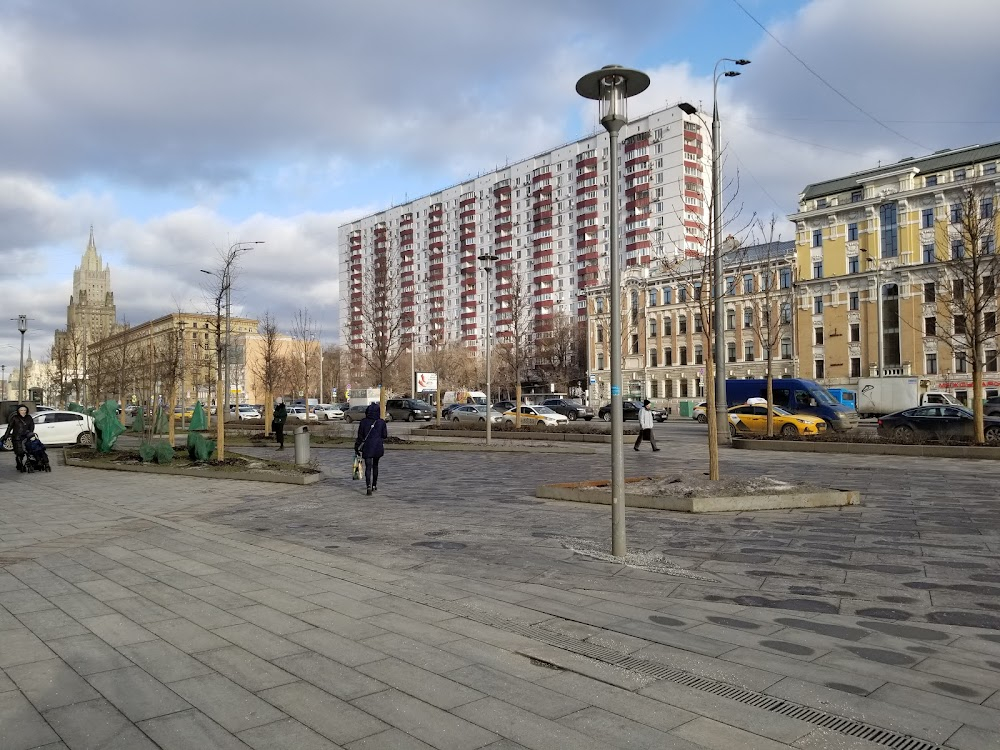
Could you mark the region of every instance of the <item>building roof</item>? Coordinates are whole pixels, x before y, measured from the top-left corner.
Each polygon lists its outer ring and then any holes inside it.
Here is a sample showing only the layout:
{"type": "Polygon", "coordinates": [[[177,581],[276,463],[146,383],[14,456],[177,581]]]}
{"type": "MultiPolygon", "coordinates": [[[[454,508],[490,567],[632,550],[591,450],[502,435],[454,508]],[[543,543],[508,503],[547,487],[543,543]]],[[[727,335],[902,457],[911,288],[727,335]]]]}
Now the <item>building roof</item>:
{"type": "Polygon", "coordinates": [[[807,185],[802,194],[802,201],[856,189],[862,181],[910,168],[920,173],[932,173],[983,161],[1000,158],[1000,142],[984,145],[976,145],[938,151],[930,155],[918,158],[907,157],[897,162],[881,166],[877,168],[856,173],[843,177],[807,185]]]}

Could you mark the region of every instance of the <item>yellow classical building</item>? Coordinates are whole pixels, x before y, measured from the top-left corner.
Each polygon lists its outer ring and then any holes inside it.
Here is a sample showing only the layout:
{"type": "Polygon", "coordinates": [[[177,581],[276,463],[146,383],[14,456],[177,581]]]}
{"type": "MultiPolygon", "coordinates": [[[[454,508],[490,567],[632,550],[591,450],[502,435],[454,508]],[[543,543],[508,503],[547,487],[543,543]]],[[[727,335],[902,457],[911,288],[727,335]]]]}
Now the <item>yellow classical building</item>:
{"type": "Polygon", "coordinates": [[[997,372],[996,295],[993,255],[996,242],[994,211],[998,189],[997,165],[1000,158],[1000,143],[941,151],[807,186],[799,198],[799,211],[789,217],[796,224],[796,347],[802,359],[801,374],[829,385],[854,384],[858,378],[881,375],[918,375],[925,387],[947,389],[966,399],[971,393],[970,363],[975,356],[964,342],[967,320],[958,303],[971,292],[958,281],[973,256],[983,261],[985,304],[977,307],[982,329],[979,354],[988,396],[1000,390],[1000,376],[997,372]]]}

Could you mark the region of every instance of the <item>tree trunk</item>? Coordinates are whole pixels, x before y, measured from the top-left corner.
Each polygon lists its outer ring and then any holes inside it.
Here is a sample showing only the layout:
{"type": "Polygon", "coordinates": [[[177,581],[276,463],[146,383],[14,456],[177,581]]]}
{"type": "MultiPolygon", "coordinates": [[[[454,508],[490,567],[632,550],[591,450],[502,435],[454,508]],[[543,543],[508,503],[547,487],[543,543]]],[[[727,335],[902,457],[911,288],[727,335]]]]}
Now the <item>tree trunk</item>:
{"type": "Polygon", "coordinates": [[[767,411],[766,424],[768,437],[774,437],[773,400],[773,377],[772,366],[773,358],[768,348],[766,387],[767,411]]]}
{"type": "Polygon", "coordinates": [[[265,402],[263,406],[264,432],[265,437],[270,436],[272,429],[274,395],[272,390],[267,390],[265,398],[265,402]]]}
{"type": "Polygon", "coordinates": [[[176,389],[171,392],[170,402],[168,405],[168,438],[171,449],[175,445],[176,429],[174,415],[174,407],[177,402],[176,389]]]}
{"type": "Polygon", "coordinates": [[[442,392],[440,386],[440,377],[439,377],[435,395],[436,409],[436,426],[440,427],[442,414],[442,392]]]}
{"type": "Polygon", "coordinates": [[[216,389],[216,418],[217,436],[216,457],[219,462],[224,461],[225,445],[225,434],[224,429],[225,421],[223,417],[222,411],[224,407],[220,399],[220,395],[223,391],[223,382],[221,378],[217,380],[216,389]]]}
{"type": "Polygon", "coordinates": [[[974,417],[975,441],[978,444],[985,444],[983,379],[982,362],[977,353],[975,356],[973,364],[973,400],[972,409],[974,417]]]}
{"type": "MultiPolygon", "coordinates": [[[[716,401],[715,392],[712,381],[706,379],[706,411],[708,418],[709,477],[711,481],[717,481],[721,479],[720,472],[719,449],[718,439],[719,435],[719,428],[715,405],[716,401]]],[[[715,369],[716,377],[725,377],[721,367],[717,367],[714,361],[713,347],[706,345],[706,372],[711,372],[715,369]]]]}
{"type": "Polygon", "coordinates": [[[515,428],[521,428],[521,416],[520,409],[522,394],[521,382],[519,376],[516,375],[515,392],[515,428]]]}

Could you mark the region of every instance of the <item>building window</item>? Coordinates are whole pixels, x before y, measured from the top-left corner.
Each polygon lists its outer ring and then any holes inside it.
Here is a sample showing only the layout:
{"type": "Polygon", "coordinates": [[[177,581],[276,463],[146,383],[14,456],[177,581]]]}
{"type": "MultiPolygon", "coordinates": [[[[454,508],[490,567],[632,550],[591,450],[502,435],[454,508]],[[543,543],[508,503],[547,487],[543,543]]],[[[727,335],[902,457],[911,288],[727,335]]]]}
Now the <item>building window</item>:
{"type": "Polygon", "coordinates": [[[815,378],[819,380],[823,379],[825,376],[825,361],[822,359],[818,359],[814,361],[815,374],[815,378]]]}
{"type": "Polygon", "coordinates": [[[923,284],[923,303],[932,303],[936,301],[936,288],[934,282],[928,282],[923,284]]]}
{"type": "Polygon", "coordinates": [[[698,282],[693,284],[693,300],[701,300],[702,284],[698,282]]]}
{"type": "Polygon", "coordinates": [[[694,364],[699,365],[703,364],[703,349],[701,345],[696,345],[694,351],[694,364]]]}
{"type": "Polygon", "coordinates": [[[964,299],[964,279],[954,279],[952,285],[953,287],[952,292],[953,300],[958,301],[964,299]]]}
{"type": "Polygon", "coordinates": [[[987,196],[980,199],[980,216],[984,219],[988,219],[993,217],[994,211],[993,196],[987,196]]]}
{"type": "Polygon", "coordinates": [[[922,210],[921,217],[921,227],[925,229],[933,228],[934,224],[934,208],[927,208],[922,210]]]}
{"type": "Polygon", "coordinates": [[[938,373],[938,369],[937,354],[927,354],[925,357],[925,374],[933,375],[938,373]]]}
{"type": "Polygon", "coordinates": [[[656,338],[657,334],[657,328],[658,328],[656,319],[650,319],[648,322],[648,336],[651,338],[656,338]]]}
{"type": "Polygon", "coordinates": [[[699,313],[694,316],[694,333],[703,333],[703,326],[702,317],[699,313]]]}
{"type": "Polygon", "coordinates": [[[955,373],[967,373],[968,369],[968,365],[965,351],[960,351],[955,353],[955,373]]]}
{"type": "Polygon", "coordinates": [[[672,335],[672,319],[669,315],[663,318],[663,335],[668,336],[672,335]]]}
{"type": "Polygon", "coordinates": [[[824,330],[821,326],[814,329],[814,341],[815,345],[824,345],[824,330]]]}
{"type": "Polygon", "coordinates": [[[823,265],[822,260],[818,262],[813,263],[813,279],[819,279],[823,278],[823,265]]]}
{"type": "Polygon", "coordinates": [[[850,201],[853,203],[860,202],[862,199],[862,191],[859,190],[851,192],[850,201]]]}
{"type": "Polygon", "coordinates": [[[964,315],[956,315],[953,322],[954,326],[954,335],[959,336],[963,336],[967,333],[966,319],[964,315]]]}
{"type": "Polygon", "coordinates": [[[659,398],[659,381],[655,379],[651,380],[651,398],[659,398]]]}
{"type": "Polygon", "coordinates": [[[938,183],[938,179],[937,175],[929,175],[925,177],[925,187],[937,186],[938,183]]]}
{"type": "Polygon", "coordinates": [[[935,256],[935,244],[926,244],[922,246],[922,255],[923,263],[934,263],[936,259],[935,256]]]}
{"type": "Polygon", "coordinates": [[[687,379],[681,379],[679,388],[680,392],[679,394],[680,398],[687,398],[689,395],[689,385],[687,379]]]}
{"type": "Polygon", "coordinates": [[[658,367],[658,355],[656,349],[651,349],[649,353],[649,366],[654,368],[658,367]]]}
{"type": "Polygon", "coordinates": [[[848,273],[853,274],[859,273],[859,260],[858,256],[853,256],[848,258],[848,273]]]}
{"type": "Polygon", "coordinates": [[[754,347],[753,342],[748,341],[744,343],[744,361],[750,362],[754,361],[754,347]]]}
{"type": "Polygon", "coordinates": [[[880,206],[881,234],[881,258],[898,257],[899,247],[897,209],[897,203],[887,203],[880,206]]]}
{"type": "Polygon", "coordinates": [[[816,205],[817,208],[826,208],[828,205],[828,197],[817,198],[816,205]]]}
{"type": "Polygon", "coordinates": [[[791,303],[785,302],[781,304],[780,311],[780,319],[781,323],[786,325],[791,323],[791,318],[792,314],[791,307],[791,303]]]}
{"type": "Polygon", "coordinates": [[[631,337],[631,354],[639,354],[639,338],[638,334],[633,334],[631,337]]]}
{"type": "Polygon", "coordinates": [[[688,364],[687,353],[687,348],[682,346],[679,351],[680,359],[679,363],[681,366],[685,366],[688,364]]]}
{"type": "Polygon", "coordinates": [[[822,229],[813,230],[812,239],[812,247],[817,248],[822,247],[823,242],[822,233],[822,229]]]}
{"type": "Polygon", "coordinates": [[[683,303],[687,301],[687,289],[685,285],[678,286],[678,302],[683,303]]]}
{"type": "Polygon", "coordinates": [[[605,370],[605,359],[604,354],[600,353],[597,356],[597,370],[605,370]]]}
{"type": "Polygon", "coordinates": [[[998,352],[995,350],[985,350],[985,370],[992,372],[996,372],[998,368],[998,352]]]}
{"type": "Polygon", "coordinates": [[[855,343],[860,342],[860,324],[856,323],[849,324],[849,341],[855,343]]]}
{"type": "Polygon", "coordinates": [[[732,363],[737,361],[737,347],[735,342],[727,342],[727,361],[732,363]]]}
{"type": "Polygon", "coordinates": [[[952,224],[961,223],[963,216],[963,209],[961,203],[951,203],[949,211],[949,219],[952,224]]]}
{"type": "Polygon", "coordinates": [[[664,350],[663,357],[663,365],[667,367],[672,366],[672,350],[668,348],[664,350]]]}
{"type": "Polygon", "coordinates": [[[931,316],[924,319],[924,334],[927,336],[936,336],[936,316],[931,316]]]}
{"type": "Polygon", "coordinates": [[[734,309],[727,309],[726,314],[726,330],[735,330],[735,316],[736,314],[734,309]]]}
{"type": "Polygon", "coordinates": [[[861,359],[858,357],[851,357],[850,360],[850,378],[859,378],[861,375],[861,359]]]}
{"type": "Polygon", "coordinates": [[[983,175],[995,175],[997,172],[996,162],[992,162],[983,165],[983,175]]]}
{"type": "Polygon", "coordinates": [[[735,294],[736,285],[736,281],[734,276],[727,276],[725,280],[726,295],[731,295],[735,294]]]}
{"type": "Polygon", "coordinates": [[[601,314],[604,312],[604,301],[603,297],[597,297],[595,303],[596,313],[601,314]]]}
{"type": "Polygon", "coordinates": [[[813,304],[814,314],[823,314],[823,296],[817,296],[813,298],[813,304]]]}
{"type": "Polygon", "coordinates": [[[782,339],[780,346],[781,359],[788,360],[792,358],[792,343],[790,339],[782,339]]]}
{"type": "Polygon", "coordinates": [[[984,332],[988,334],[992,334],[996,332],[997,326],[997,312],[986,312],[984,315],[984,332]]]}
{"type": "Polygon", "coordinates": [[[744,276],[743,283],[743,288],[744,294],[754,294],[754,276],[749,274],[744,276]]]}
{"type": "Polygon", "coordinates": [[[782,289],[789,289],[792,285],[792,270],[789,268],[782,268],[779,272],[779,287],[782,289]]]}
{"type": "Polygon", "coordinates": [[[687,321],[686,317],[682,315],[678,319],[678,328],[679,334],[687,334],[687,321]]]}
{"type": "Polygon", "coordinates": [[[847,241],[858,241],[858,225],[855,221],[847,225],[847,241]]]}
{"type": "Polygon", "coordinates": [[[951,256],[953,260],[960,260],[965,258],[965,248],[964,241],[960,239],[952,240],[951,247],[951,256]]]}
{"type": "Polygon", "coordinates": [[[658,293],[655,288],[648,291],[648,302],[649,306],[658,306],[658,293]]]}
{"type": "Polygon", "coordinates": [[[983,238],[981,245],[981,253],[987,255],[992,255],[995,251],[995,240],[994,236],[990,235],[983,238]]]}
{"type": "Polygon", "coordinates": [[[753,323],[753,307],[743,307],[743,328],[748,329],[752,327],[753,323]]]}
{"type": "Polygon", "coordinates": [[[855,291],[849,293],[849,310],[856,311],[860,309],[860,298],[859,293],[855,291]]]}
{"type": "Polygon", "coordinates": [[[598,326],[596,330],[596,339],[597,343],[604,343],[604,330],[602,326],[598,326]]]}
{"type": "Polygon", "coordinates": [[[663,290],[663,301],[666,306],[672,303],[672,288],[666,286],[663,290]]]}

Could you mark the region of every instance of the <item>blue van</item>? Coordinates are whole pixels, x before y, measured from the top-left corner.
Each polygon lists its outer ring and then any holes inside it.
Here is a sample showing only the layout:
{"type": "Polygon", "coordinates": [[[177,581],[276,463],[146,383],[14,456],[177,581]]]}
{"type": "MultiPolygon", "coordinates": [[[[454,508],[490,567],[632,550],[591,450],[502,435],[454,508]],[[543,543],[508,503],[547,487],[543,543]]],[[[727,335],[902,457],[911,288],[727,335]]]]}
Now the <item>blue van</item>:
{"type": "MultiPolygon", "coordinates": [[[[774,405],[793,413],[803,413],[823,418],[832,429],[839,431],[853,429],[860,422],[856,411],[845,406],[832,396],[826,388],[811,380],[796,378],[784,378],[772,380],[774,405]]],[[[767,398],[767,381],[763,379],[727,379],[726,384],[727,405],[730,407],[746,403],[749,398],[767,398]]]]}

